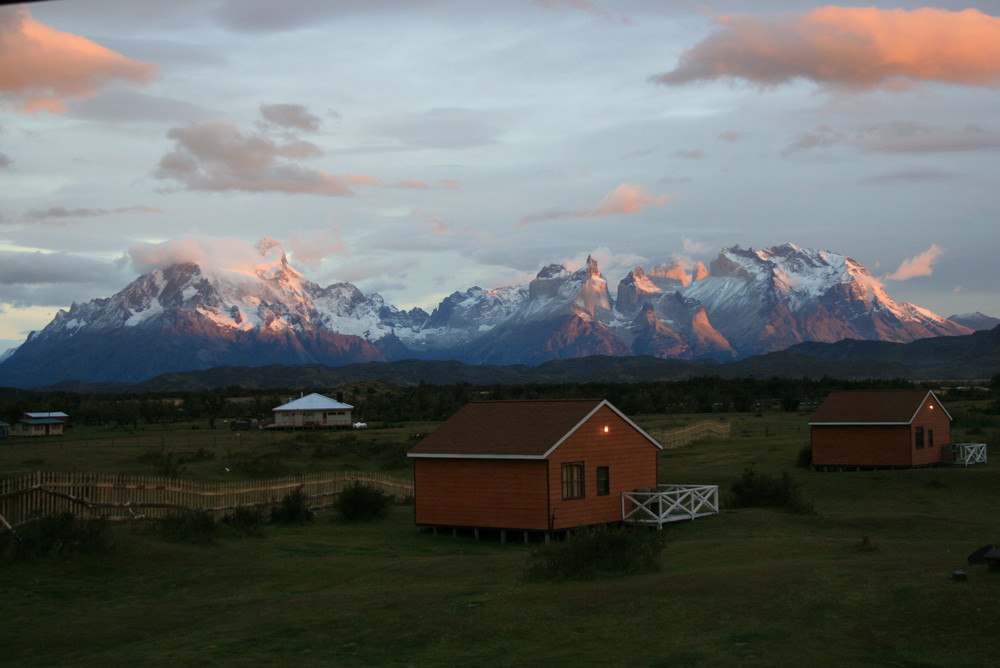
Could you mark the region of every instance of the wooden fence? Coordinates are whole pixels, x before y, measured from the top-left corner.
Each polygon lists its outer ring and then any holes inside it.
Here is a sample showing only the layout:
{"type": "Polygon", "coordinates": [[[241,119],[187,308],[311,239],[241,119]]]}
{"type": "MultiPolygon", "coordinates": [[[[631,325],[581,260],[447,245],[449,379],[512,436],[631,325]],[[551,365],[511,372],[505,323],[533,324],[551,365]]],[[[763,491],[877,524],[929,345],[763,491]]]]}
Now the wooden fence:
{"type": "Polygon", "coordinates": [[[176,510],[203,510],[219,516],[240,506],[273,505],[298,488],[310,499],[314,508],[330,505],[336,495],[349,485],[358,482],[377,487],[398,500],[413,497],[413,484],[381,474],[352,471],[275,479],[222,483],[203,483],[163,477],[106,474],[39,472],[0,481],[0,528],[16,527],[39,517],[72,511],[78,517],[101,518],[118,521],[156,519],[176,510]]]}
{"type": "Polygon", "coordinates": [[[712,438],[727,439],[731,437],[731,424],[719,421],[704,420],[694,423],[685,427],[669,430],[660,430],[648,431],[649,435],[656,439],[665,449],[670,449],[680,447],[702,439],[712,438]]]}

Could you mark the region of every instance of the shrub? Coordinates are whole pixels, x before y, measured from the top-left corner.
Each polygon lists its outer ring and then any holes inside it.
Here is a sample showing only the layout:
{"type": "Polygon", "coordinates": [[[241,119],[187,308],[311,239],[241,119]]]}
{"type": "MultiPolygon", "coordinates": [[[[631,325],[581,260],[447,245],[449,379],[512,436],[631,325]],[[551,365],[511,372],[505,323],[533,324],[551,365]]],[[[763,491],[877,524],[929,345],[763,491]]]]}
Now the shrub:
{"type": "Polygon", "coordinates": [[[785,471],[779,478],[766,474],[758,474],[750,464],[743,472],[740,478],[734,482],[730,490],[729,505],[739,508],[750,507],[764,507],[781,508],[795,513],[814,514],[813,504],[803,498],[800,485],[785,471]]]}
{"type": "Polygon", "coordinates": [[[281,499],[280,503],[271,509],[271,522],[279,524],[302,524],[313,521],[314,514],[309,505],[309,500],[300,486],[281,499]]]}
{"type": "Polygon", "coordinates": [[[259,537],[264,535],[264,527],[268,518],[268,511],[263,506],[237,506],[232,513],[222,517],[222,523],[238,536],[244,537],[251,536],[259,537]]]}
{"type": "Polygon", "coordinates": [[[334,509],[344,521],[367,521],[386,516],[393,500],[384,490],[356,481],[340,492],[333,505],[334,509]]]}
{"type": "Polygon", "coordinates": [[[605,527],[601,526],[583,529],[570,532],[564,541],[545,545],[530,553],[523,576],[529,581],[591,580],[599,576],[638,574],[658,570],[663,543],[659,532],[643,528],[605,527]]]}
{"type": "Polygon", "coordinates": [[[198,510],[173,510],[159,521],[159,530],[161,535],[171,540],[195,544],[213,544],[219,532],[219,526],[208,511],[198,510]]]}
{"type": "Polygon", "coordinates": [[[26,559],[74,553],[97,554],[108,552],[112,548],[107,521],[100,519],[78,519],[71,511],[47,516],[20,527],[15,532],[8,531],[0,535],[0,554],[13,559],[26,559]]]}
{"type": "Polygon", "coordinates": [[[811,446],[806,446],[799,450],[796,465],[801,468],[810,468],[812,465],[812,451],[811,446]]]}

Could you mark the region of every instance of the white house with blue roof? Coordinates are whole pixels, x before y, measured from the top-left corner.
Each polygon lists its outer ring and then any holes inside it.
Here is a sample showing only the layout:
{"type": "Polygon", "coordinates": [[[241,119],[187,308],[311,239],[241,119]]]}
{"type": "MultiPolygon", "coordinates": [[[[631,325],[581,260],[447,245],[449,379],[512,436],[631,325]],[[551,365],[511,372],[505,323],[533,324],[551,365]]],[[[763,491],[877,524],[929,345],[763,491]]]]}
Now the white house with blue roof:
{"type": "Polygon", "coordinates": [[[298,429],[321,428],[350,428],[353,422],[352,417],[353,406],[317,393],[313,393],[288,402],[273,409],[274,421],[272,428],[298,429]]]}

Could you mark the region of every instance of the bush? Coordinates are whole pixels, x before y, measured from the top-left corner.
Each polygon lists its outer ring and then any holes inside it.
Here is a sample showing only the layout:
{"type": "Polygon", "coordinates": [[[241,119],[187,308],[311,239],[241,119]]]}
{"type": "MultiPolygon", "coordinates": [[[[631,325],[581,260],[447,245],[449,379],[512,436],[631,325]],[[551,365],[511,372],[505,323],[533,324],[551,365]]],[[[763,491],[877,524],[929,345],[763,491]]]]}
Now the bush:
{"type": "Polygon", "coordinates": [[[238,536],[245,537],[251,536],[260,537],[264,535],[264,527],[268,518],[267,510],[261,506],[237,506],[232,513],[222,517],[222,523],[238,536]]]}
{"type": "Polygon", "coordinates": [[[300,486],[292,492],[283,497],[279,504],[271,509],[271,522],[279,524],[301,524],[311,522],[314,517],[314,513],[309,507],[309,500],[300,486]]]}
{"type": "Polygon", "coordinates": [[[213,544],[219,532],[219,526],[208,511],[198,510],[180,510],[171,512],[159,521],[159,529],[162,536],[171,540],[195,544],[213,544]]]}
{"type": "Polygon", "coordinates": [[[813,504],[802,497],[801,486],[785,471],[779,479],[767,474],[757,474],[752,464],[743,470],[741,477],[731,486],[729,504],[735,508],[754,507],[762,507],[781,508],[795,513],[814,514],[813,504]]]}
{"type": "Polygon", "coordinates": [[[799,451],[796,465],[801,468],[810,468],[812,465],[812,451],[811,446],[805,446],[799,451]]]}
{"type": "Polygon", "coordinates": [[[659,567],[659,561],[663,546],[660,532],[641,528],[607,527],[602,526],[578,530],[568,533],[565,541],[546,545],[535,550],[530,554],[524,573],[525,580],[533,581],[591,580],[599,576],[628,575],[656,571],[659,567]]]}
{"type": "Polygon", "coordinates": [[[385,516],[392,504],[392,499],[384,490],[356,481],[339,493],[332,507],[344,521],[370,521],[385,516]]]}
{"type": "Polygon", "coordinates": [[[0,535],[0,554],[13,559],[26,559],[74,553],[89,554],[107,553],[112,548],[107,521],[100,519],[78,519],[71,511],[55,515],[47,516],[20,527],[14,532],[8,531],[0,535]]]}

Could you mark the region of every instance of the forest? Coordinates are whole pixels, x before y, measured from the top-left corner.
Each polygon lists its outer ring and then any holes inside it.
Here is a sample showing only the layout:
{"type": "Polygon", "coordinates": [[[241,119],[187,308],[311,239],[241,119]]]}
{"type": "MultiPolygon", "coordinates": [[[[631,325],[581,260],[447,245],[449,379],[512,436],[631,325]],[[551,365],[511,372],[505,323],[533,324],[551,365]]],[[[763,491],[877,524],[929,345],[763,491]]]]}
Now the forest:
{"type": "MultiPolygon", "coordinates": [[[[74,425],[133,429],[142,424],[169,424],[178,422],[207,421],[212,428],[221,420],[270,420],[273,408],[310,391],[340,398],[354,407],[354,417],[372,423],[390,423],[402,421],[442,421],[468,402],[478,400],[520,400],[566,398],[605,398],[628,415],[780,411],[807,411],[833,390],[890,389],[915,387],[915,382],[904,379],[880,380],[797,379],[783,378],[762,379],[748,378],[730,379],[708,376],[675,381],[619,383],[580,382],[474,385],[470,383],[401,385],[383,381],[364,381],[338,387],[248,389],[235,386],[191,392],[102,394],[90,392],[42,391],[0,388],[0,419],[11,423],[26,412],[61,411],[69,414],[74,425]]],[[[944,383],[927,382],[916,385],[944,393],[951,401],[991,398],[990,409],[1000,413],[1000,373],[984,386],[954,387],[944,383]]]]}

